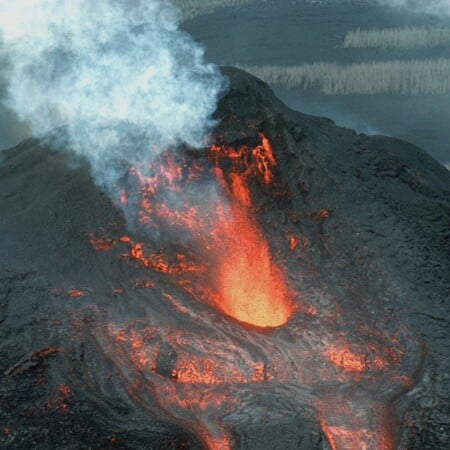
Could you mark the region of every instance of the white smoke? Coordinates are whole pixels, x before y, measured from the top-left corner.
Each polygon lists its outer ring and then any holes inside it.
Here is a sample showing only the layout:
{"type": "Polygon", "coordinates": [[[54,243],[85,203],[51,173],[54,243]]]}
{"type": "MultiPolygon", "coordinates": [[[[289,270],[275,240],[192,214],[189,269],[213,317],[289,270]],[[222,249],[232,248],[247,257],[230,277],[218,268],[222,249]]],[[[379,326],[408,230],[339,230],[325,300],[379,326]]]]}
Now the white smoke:
{"type": "Polygon", "coordinates": [[[396,7],[402,7],[406,8],[410,11],[438,15],[450,15],[450,0],[378,0],[379,3],[388,5],[396,7]]]}
{"type": "Polygon", "coordinates": [[[7,106],[29,123],[35,135],[41,135],[57,127],[61,127],[72,151],[89,158],[96,181],[105,188],[118,179],[122,169],[137,162],[151,159],[153,152],[184,142],[193,146],[203,145],[205,135],[213,124],[211,116],[216,107],[217,99],[226,84],[216,67],[203,62],[203,50],[187,35],[178,29],[179,11],[165,0],[0,0],[0,57],[6,57],[7,63],[4,69],[8,91],[7,106]]]}

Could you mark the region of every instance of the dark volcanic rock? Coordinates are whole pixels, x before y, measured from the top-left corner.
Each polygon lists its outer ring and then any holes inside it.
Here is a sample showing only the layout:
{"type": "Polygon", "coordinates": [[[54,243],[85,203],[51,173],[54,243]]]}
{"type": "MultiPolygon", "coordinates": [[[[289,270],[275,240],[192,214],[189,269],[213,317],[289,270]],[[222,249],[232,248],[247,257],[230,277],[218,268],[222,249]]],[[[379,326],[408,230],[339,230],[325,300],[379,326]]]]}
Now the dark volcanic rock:
{"type": "MultiPolygon", "coordinates": [[[[214,133],[214,141],[230,147],[254,146],[262,132],[272,142],[277,162],[276,182],[268,188],[252,184],[254,213],[270,243],[272,254],[285,265],[290,287],[319,311],[340,311],[327,325],[358,346],[367,346],[367,333],[359,337],[364,324],[376,324],[381,335],[398,336],[404,350],[400,375],[408,380],[408,388],[393,388],[394,381],[375,375],[373,398],[383,398],[399,417],[396,435],[400,449],[444,449],[450,446],[450,374],[448,301],[450,292],[450,173],[420,149],[405,142],[380,136],[370,137],[337,127],[328,119],[309,116],[287,109],[264,83],[239,70],[224,67],[223,71],[230,79],[230,89],[218,106],[217,116],[221,121],[214,133]],[[295,235],[298,242],[294,251],[289,250],[289,237],[295,235]]],[[[159,406],[159,388],[146,389],[147,377],[160,376],[167,383],[178,383],[173,371],[180,354],[163,336],[147,334],[145,343],[160,348],[153,376],[131,371],[118,338],[117,345],[108,342],[105,324],[128,318],[139,333],[140,319],[150,314],[157,320],[170,322],[174,312],[159,300],[165,296],[186,296],[186,292],[168,282],[164,274],[152,273],[155,290],[144,289],[149,269],[119,257],[129,248],[117,240],[128,231],[121,210],[92,182],[87,165],[30,139],[5,153],[0,170],[0,448],[30,448],[202,448],[202,434],[159,406]],[[93,249],[91,233],[113,243],[111,250],[98,252],[93,249]]],[[[327,447],[317,412],[312,412],[308,398],[339,403],[352,382],[319,385],[303,381],[305,391],[289,399],[282,396],[283,386],[250,394],[223,419],[231,430],[233,447],[244,449],[307,449],[327,447]]],[[[299,343],[304,339],[321,345],[321,322],[313,315],[300,317],[299,343]]],[[[196,306],[208,329],[239,330],[238,325],[219,318],[216,325],[207,323],[210,311],[196,306]]],[[[370,392],[365,382],[357,381],[354,391],[370,392]]],[[[233,342],[245,341],[247,335],[238,331],[233,342]]],[[[335,369],[324,367],[328,377],[336,374],[335,369]]],[[[221,160],[222,170],[227,171],[227,160],[221,160]]],[[[204,326],[197,323],[199,336],[204,326]]],[[[148,237],[148,246],[157,244],[148,237]]]]}

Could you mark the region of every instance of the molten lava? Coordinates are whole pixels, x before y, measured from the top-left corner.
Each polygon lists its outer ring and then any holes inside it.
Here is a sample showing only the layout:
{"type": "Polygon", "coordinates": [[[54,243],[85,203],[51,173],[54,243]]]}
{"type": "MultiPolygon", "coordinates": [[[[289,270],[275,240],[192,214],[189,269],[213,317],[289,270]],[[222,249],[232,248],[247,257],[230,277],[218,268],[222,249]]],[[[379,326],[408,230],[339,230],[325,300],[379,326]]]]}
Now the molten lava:
{"type": "Polygon", "coordinates": [[[360,405],[357,401],[338,401],[338,399],[331,399],[335,401],[322,401],[317,406],[319,411],[319,418],[322,429],[332,450],[394,450],[396,447],[396,438],[393,428],[394,418],[394,414],[391,408],[376,402],[377,401],[365,399],[360,405]]]}
{"type": "MultiPolygon", "coordinates": [[[[272,260],[269,247],[260,228],[251,215],[253,207],[249,183],[258,182],[262,186],[268,186],[274,183],[276,162],[270,142],[264,135],[260,134],[260,144],[253,147],[243,146],[237,149],[225,146],[212,145],[205,167],[189,166],[168,152],[163,153],[161,161],[151,163],[147,168],[133,168],[129,173],[138,186],[134,197],[139,209],[138,220],[143,225],[157,229],[173,230],[175,237],[180,233],[189,233],[194,243],[196,260],[204,260],[203,264],[191,261],[184,255],[178,254],[171,263],[164,250],[147,255],[143,243],[135,243],[126,235],[119,240],[130,245],[129,257],[156,271],[174,275],[207,273],[210,286],[201,289],[202,293],[196,294],[202,300],[241,322],[261,327],[277,327],[286,323],[292,313],[292,306],[282,272],[272,260]],[[223,189],[223,193],[218,192],[209,199],[198,195],[200,175],[208,171],[216,178],[216,184],[223,189]],[[225,172],[221,168],[224,160],[231,161],[231,168],[225,172]]],[[[191,293],[198,290],[191,281],[188,288],[191,293]]],[[[126,193],[127,206],[134,196],[126,193]]],[[[93,241],[99,249],[103,248],[102,241],[93,241]]],[[[195,279],[195,284],[203,284],[205,279],[195,279]]]]}
{"type": "Polygon", "coordinates": [[[299,241],[296,236],[291,236],[289,242],[290,249],[293,251],[298,247],[299,241]]]}
{"type": "Polygon", "coordinates": [[[264,239],[261,232],[248,216],[245,211],[238,207],[234,207],[230,212],[231,217],[222,219],[218,224],[217,231],[223,238],[221,245],[224,252],[219,259],[218,276],[218,285],[221,301],[218,307],[226,314],[242,322],[262,327],[275,327],[285,324],[293,311],[281,271],[272,261],[267,243],[264,239]]]}
{"type": "Polygon", "coordinates": [[[68,296],[73,297],[71,298],[76,298],[83,297],[86,295],[84,290],[83,292],[83,290],[72,289],[67,292],[68,296]]]}
{"type": "MultiPolygon", "coordinates": [[[[251,144],[232,147],[217,143],[195,157],[167,152],[149,164],[130,169],[126,188],[119,190],[118,199],[137,230],[136,237],[125,236],[102,240],[90,235],[91,245],[100,252],[116,246],[126,250],[121,257],[139,264],[150,271],[133,282],[134,289],[147,289],[152,299],[152,314],[121,325],[108,324],[97,332],[100,344],[112,358],[124,378],[128,393],[146,409],[156,408],[194,431],[210,450],[230,449],[234,447],[232,432],[224,419],[261,392],[268,393],[267,415],[280,400],[284,412],[290,406],[297,416],[298,399],[315,407],[322,429],[332,450],[391,450],[395,448],[395,416],[392,403],[396,393],[411,388],[415,381],[409,370],[416,362],[407,360],[400,332],[388,332],[366,323],[364,314],[355,307],[347,321],[337,301],[316,288],[320,294],[311,299],[294,295],[286,284],[284,262],[275,261],[262,223],[257,220],[256,192],[260,197],[269,196],[277,189],[277,162],[270,142],[262,133],[251,144]],[[261,328],[276,329],[265,334],[261,328]]],[[[312,247],[309,238],[293,225],[287,225],[281,240],[291,267],[290,280],[297,280],[293,293],[303,289],[301,274],[296,273],[299,259],[312,247]]],[[[329,209],[320,209],[307,215],[320,226],[332,216],[329,209]]]]}
{"type": "Polygon", "coordinates": [[[129,254],[124,254],[123,257],[129,257],[139,261],[146,267],[162,273],[171,274],[182,274],[192,272],[200,272],[204,271],[202,265],[191,262],[186,262],[186,258],[184,254],[178,253],[172,262],[168,258],[163,252],[153,253],[147,256],[144,252],[144,244],[139,242],[135,244],[129,236],[122,236],[119,242],[127,243],[130,247],[129,254]]]}

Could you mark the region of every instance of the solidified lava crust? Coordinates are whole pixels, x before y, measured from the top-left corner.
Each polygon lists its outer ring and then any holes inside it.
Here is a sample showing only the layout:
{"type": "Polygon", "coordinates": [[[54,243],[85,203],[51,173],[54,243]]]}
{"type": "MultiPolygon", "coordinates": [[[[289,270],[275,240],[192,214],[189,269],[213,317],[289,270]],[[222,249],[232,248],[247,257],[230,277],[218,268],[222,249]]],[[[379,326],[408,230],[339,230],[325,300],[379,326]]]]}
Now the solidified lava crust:
{"type": "Polygon", "coordinates": [[[441,355],[449,318],[444,306],[449,290],[450,174],[421,150],[403,141],[381,137],[369,137],[335,126],[331,121],[288,110],[262,82],[237,69],[223,68],[231,87],[217,108],[218,125],[204,149],[165,149],[158,158],[139,167],[130,167],[110,199],[95,186],[83,161],[75,169],[65,156],[31,139],[8,151],[0,168],[0,269],[0,446],[4,448],[92,448],[331,449],[435,449],[448,447],[448,355],[441,355]]]}

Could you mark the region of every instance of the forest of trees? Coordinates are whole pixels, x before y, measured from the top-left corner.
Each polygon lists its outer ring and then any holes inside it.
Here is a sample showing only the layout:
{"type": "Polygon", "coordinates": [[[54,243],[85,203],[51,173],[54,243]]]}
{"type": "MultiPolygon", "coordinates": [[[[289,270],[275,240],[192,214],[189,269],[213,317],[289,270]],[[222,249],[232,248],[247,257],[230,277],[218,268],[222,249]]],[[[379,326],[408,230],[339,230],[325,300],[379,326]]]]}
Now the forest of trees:
{"type": "Polygon", "coordinates": [[[183,20],[188,20],[193,18],[197,16],[211,13],[217,9],[225,7],[234,6],[245,4],[250,2],[253,0],[172,0],[172,3],[179,8],[182,13],[183,20]]]}
{"type": "Polygon", "coordinates": [[[444,58],[437,59],[377,61],[344,65],[333,63],[322,62],[293,66],[239,66],[242,68],[275,87],[288,88],[300,88],[304,89],[315,88],[326,94],[379,94],[383,93],[398,94],[442,94],[450,92],[450,59],[444,58]]]}
{"type": "Polygon", "coordinates": [[[366,30],[357,29],[349,31],[345,37],[343,44],[344,48],[401,48],[403,49],[417,47],[433,47],[446,46],[450,45],[450,28],[446,27],[427,28],[421,27],[409,27],[405,28],[376,29],[366,30]]]}

